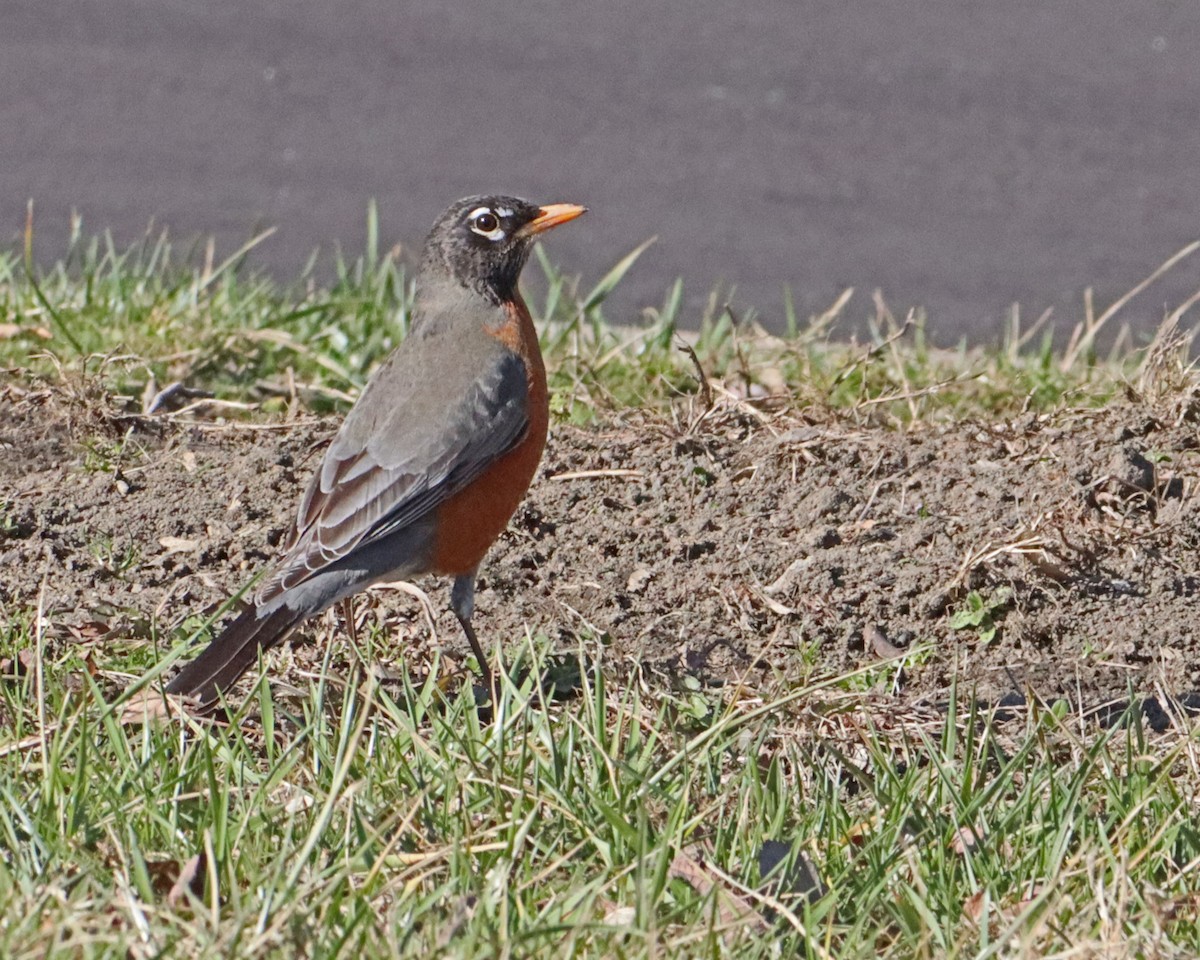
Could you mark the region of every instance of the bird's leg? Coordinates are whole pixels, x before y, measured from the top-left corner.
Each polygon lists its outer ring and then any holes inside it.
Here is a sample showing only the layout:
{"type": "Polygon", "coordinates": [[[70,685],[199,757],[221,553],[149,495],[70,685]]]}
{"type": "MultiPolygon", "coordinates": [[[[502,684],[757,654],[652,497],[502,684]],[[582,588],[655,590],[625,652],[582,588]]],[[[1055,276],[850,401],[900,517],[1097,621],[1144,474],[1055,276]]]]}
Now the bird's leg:
{"type": "Polygon", "coordinates": [[[494,704],[497,692],[489,661],[476,635],[471,622],[474,606],[474,594],[476,570],[456,577],[453,583],[451,595],[451,606],[462,627],[473,652],[479,664],[482,679],[494,704]]]}
{"type": "Polygon", "coordinates": [[[352,644],[356,649],[358,639],[354,613],[352,597],[346,597],[339,602],[339,609],[344,622],[345,627],[352,644]]]}

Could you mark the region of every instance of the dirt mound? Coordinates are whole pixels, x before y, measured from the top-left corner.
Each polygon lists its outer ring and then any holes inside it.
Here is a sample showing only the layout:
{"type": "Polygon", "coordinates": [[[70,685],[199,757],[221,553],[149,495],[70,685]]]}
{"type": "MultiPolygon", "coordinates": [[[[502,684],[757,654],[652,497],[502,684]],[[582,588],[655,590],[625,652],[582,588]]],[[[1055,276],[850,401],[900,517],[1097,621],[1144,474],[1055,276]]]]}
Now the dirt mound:
{"type": "MultiPolygon", "coordinates": [[[[963,423],[905,433],[831,417],[765,416],[745,408],[727,408],[689,425],[637,413],[589,430],[557,425],[536,486],[486,565],[477,604],[480,633],[513,647],[528,630],[547,633],[564,650],[583,643],[609,665],[632,664],[666,681],[798,683],[818,672],[843,671],[904,651],[910,652],[897,696],[928,701],[943,697],[955,675],[987,699],[1017,692],[1088,701],[1200,689],[1200,523],[1196,508],[1200,456],[1195,425],[1133,404],[1002,423],[963,423]]],[[[35,604],[40,590],[59,643],[74,642],[101,621],[110,637],[158,624],[161,633],[224,599],[273,556],[333,421],[256,425],[182,424],[84,414],[57,395],[10,392],[0,398],[0,608],[35,604]]],[[[404,594],[381,592],[359,606],[361,615],[384,617],[396,641],[394,669],[416,662],[430,646],[420,606],[404,594]]],[[[440,615],[438,638],[456,651],[463,646],[451,616],[440,615]]],[[[436,608],[444,608],[446,587],[429,582],[436,608]]]]}

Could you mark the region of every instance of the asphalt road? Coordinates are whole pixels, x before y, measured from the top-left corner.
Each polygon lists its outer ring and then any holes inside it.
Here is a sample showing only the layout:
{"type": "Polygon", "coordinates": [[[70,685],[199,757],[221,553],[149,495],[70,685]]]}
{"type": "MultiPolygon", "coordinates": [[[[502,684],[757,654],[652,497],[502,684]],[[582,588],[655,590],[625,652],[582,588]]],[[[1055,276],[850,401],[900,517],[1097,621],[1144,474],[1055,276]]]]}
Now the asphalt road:
{"type": "MultiPolygon", "coordinates": [[[[1200,233],[1200,3],[1195,0],[939,0],[845,3],[780,0],[610,0],[606,2],[398,0],[7,0],[0,15],[0,239],[18,237],[28,197],[36,201],[39,260],[61,255],[70,210],[128,243],[153,219],[181,240],[213,232],[227,252],[265,222],[280,230],[254,257],[282,277],[293,276],[315,247],[361,250],[368,200],[378,199],[385,240],[417,244],[439,209],[461,194],[499,190],[590,205],[590,218],[553,237],[553,259],[590,281],[641,240],[659,236],[615,301],[614,319],[632,321],[683,275],[693,320],[714,283],[737,284],[734,302],[778,323],[785,284],[803,311],[819,310],[849,284],[858,290],[847,315],[857,321],[871,314],[870,292],[880,287],[895,311],[923,304],[939,339],[992,337],[1014,300],[1028,319],[1051,306],[1062,326],[1079,317],[1086,285],[1106,302],[1200,233]]],[[[1200,260],[1136,300],[1127,318],[1148,325],[1200,285],[1200,260]]]]}

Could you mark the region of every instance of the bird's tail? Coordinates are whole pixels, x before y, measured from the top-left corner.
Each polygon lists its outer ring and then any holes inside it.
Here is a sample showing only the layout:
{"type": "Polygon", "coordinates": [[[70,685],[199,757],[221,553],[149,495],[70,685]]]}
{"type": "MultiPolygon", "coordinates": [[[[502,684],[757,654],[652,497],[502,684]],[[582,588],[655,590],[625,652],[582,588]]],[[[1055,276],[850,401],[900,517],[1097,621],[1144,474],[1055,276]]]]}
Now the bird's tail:
{"type": "Polygon", "coordinates": [[[306,615],[283,604],[265,615],[256,607],[251,607],[239,616],[194,660],[186,665],[166,686],[167,692],[197,697],[201,707],[210,707],[249,669],[256,663],[259,654],[284,639],[306,615]]]}

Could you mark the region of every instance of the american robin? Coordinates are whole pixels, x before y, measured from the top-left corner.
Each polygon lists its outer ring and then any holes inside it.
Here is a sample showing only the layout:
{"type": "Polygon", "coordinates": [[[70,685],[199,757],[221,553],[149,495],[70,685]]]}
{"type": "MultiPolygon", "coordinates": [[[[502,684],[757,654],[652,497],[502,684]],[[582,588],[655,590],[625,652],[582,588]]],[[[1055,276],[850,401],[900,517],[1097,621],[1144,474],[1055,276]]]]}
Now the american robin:
{"type": "Polygon", "coordinates": [[[546,374],[533,322],[518,289],[518,279],[537,236],[586,212],[574,204],[535,205],[509,196],[476,196],[457,201],[435,223],[427,239],[417,277],[411,327],[406,339],[380,366],[348,414],[303,497],[284,553],[243,612],[167,685],[168,692],[195,696],[202,707],[211,706],[265,651],[285,638],[296,626],[373,583],[434,573],[454,577],[450,602],[490,687],[489,665],[471,623],[476,573],[486,552],[503,531],[532,480],[545,446],[549,414],[546,374]]]}

